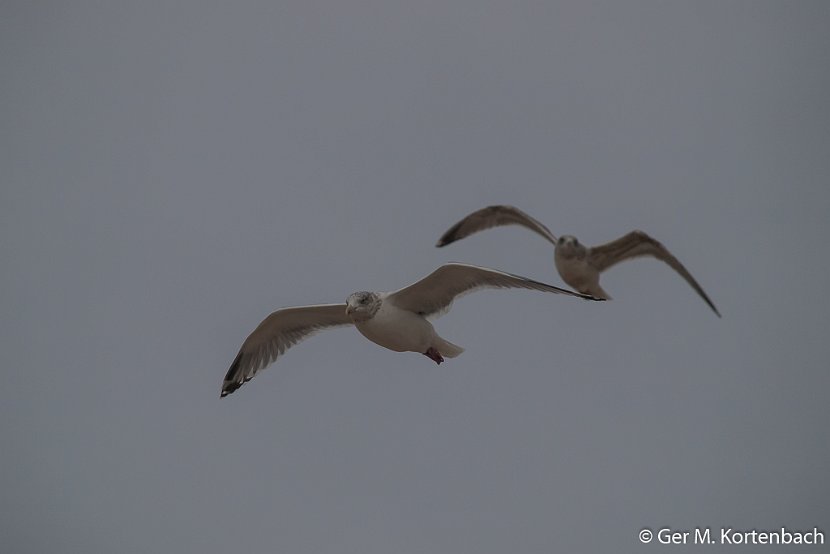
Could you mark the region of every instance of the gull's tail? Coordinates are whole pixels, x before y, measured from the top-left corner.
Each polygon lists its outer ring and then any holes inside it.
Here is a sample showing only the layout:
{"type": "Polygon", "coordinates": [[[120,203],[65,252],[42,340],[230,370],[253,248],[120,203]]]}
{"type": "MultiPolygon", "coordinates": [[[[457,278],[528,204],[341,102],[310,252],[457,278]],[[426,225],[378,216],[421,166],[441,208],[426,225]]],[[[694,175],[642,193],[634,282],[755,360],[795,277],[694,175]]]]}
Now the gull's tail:
{"type": "Polygon", "coordinates": [[[434,344],[434,348],[445,357],[450,358],[454,358],[461,354],[465,349],[452,343],[438,336],[434,344]]]}

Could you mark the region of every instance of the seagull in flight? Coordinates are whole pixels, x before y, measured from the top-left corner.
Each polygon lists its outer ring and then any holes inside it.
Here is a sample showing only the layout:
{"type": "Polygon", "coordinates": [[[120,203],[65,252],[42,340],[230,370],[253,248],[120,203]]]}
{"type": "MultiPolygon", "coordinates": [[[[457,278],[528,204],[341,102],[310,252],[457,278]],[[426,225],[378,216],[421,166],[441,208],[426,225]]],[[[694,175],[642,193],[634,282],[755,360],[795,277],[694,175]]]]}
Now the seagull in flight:
{"type": "Polygon", "coordinates": [[[520,288],[567,295],[590,300],[602,300],[589,295],[577,293],[520,276],[492,269],[459,263],[447,263],[419,281],[402,289],[392,292],[355,292],[348,297],[345,303],[282,308],[267,316],[244,342],[226,374],[222,384],[221,398],[236,390],[273,362],[289,348],[320,330],[333,327],[352,325],[369,340],[392,351],[421,353],[440,365],[445,357],[453,358],[461,354],[463,349],[439,336],[427,318],[447,312],[455,298],[460,295],[484,288],[520,288]]]}
{"type": "Polygon", "coordinates": [[[480,231],[498,226],[521,225],[537,233],[554,245],[554,263],[562,279],[579,292],[603,299],[611,299],[610,295],[600,286],[599,281],[602,272],[623,261],[639,257],[650,256],[667,264],[685,279],[688,283],[720,318],[720,313],[703,289],[678,259],[661,243],[644,232],[636,230],[608,243],[592,247],[584,246],[575,236],[563,235],[557,239],[545,225],[514,206],[496,205],[473,212],[451,227],[437,242],[436,247],[442,247],[480,231]]]}

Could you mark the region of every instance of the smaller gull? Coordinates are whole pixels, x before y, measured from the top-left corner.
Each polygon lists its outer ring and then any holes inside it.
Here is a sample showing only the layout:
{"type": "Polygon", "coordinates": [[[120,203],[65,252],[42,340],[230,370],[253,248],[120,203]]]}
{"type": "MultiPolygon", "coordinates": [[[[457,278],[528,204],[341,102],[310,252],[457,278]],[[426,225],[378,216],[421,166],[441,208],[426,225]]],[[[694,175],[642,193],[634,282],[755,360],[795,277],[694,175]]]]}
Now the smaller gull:
{"type": "Polygon", "coordinates": [[[511,206],[495,205],[473,212],[451,227],[437,242],[436,247],[442,247],[482,230],[504,225],[521,225],[539,234],[554,245],[554,261],[561,278],[579,292],[603,299],[612,298],[599,285],[600,273],[621,262],[636,257],[650,256],[664,262],[681,275],[720,318],[720,313],[703,289],[685,267],[658,241],[642,231],[636,230],[606,244],[590,247],[583,245],[574,236],[566,235],[556,238],[545,225],[517,208],[511,206]]]}
{"type": "Polygon", "coordinates": [[[484,288],[520,288],[568,295],[591,300],[601,300],[591,296],[570,291],[513,274],[467,264],[447,263],[416,283],[394,292],[355,292],[348,297],[345,303],[283,308],[272,313],[248,336],[226,374],[222,385],[221,396],[227,396],[252,378],[259,371],[272,363],[289,348],[317,331],[327,328],[353,324],[361,334],[374,343],[397,352],[414,352],[423,354],[439,364],[444,361],[443,356],[454,358],[463,352],[462,348],[440,337],[427,318],[448,311],[454,299],[460,295],[484,288]]]}

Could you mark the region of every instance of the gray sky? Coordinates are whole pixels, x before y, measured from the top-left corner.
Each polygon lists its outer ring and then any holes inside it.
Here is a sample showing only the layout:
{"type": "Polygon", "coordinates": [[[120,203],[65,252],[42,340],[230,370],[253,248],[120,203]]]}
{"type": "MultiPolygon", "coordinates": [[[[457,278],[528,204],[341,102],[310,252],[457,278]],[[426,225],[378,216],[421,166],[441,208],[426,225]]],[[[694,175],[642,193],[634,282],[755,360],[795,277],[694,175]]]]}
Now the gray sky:
{"type": "MultiPolygon", "coordinates": [[[[830,498],[828,238],[830,205],[830,4],[823,2],[507,2],[442,0],[422,2],[5,2],[0,10],[0,238],[0,355],[6,392],[0,406],[0,538],[9,552],[147,553],[151,552],[432,553],[642,552],[636,533],[643,527],[822,528],[830,539],[830,498]],[[524,229],[497,229],[439,250],[432,246],[444,230],[468,212],[492,203],[515,203],[560,233],[595,245],[639,227],[664,242],[695,275],[725,315],[721,321],[669,268],[650,260],[621,264],[602,278],[614,300],[600,305],[526,291],[485,291],[462,299],[435,327],[467,352],[439,367],[418,354],[392,354],[347,328],[321,334],[296,347],[234,395],[219,401],[220,382],[244,337],[271,311],[281,306],[342,301],[354,290],[395,290],[451,260],[487,265],[558,284],[548,243],[524,229]]],[[[703,547],[651,546],[654,551],[700,552],[703,547]]]]}

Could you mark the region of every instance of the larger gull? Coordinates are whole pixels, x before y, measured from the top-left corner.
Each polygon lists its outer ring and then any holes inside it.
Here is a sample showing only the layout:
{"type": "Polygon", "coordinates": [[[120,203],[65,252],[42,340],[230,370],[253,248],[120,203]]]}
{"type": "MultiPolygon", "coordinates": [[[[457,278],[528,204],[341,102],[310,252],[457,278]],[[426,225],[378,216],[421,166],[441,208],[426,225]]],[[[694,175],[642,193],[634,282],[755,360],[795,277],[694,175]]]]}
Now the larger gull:
{"type": "Polygon", "coordinates": [[[613,241],[597,246],[589,247],[582,244],[573,235],[563,235],[557,239],[545,225],[514,206],[494,205],[473,212],[451,227],[437,242],[436,247],[442,247],[480,231],[494,227],[508,225],[521,225],[539,234],[554,245],[554,263],[561,277],[566,283],[582,293],[605,299],[612,298],[599,285],[600,273],[621,262],[636,257],[650,256],[664,262],[681,275],[720,318],[720,313],[703,289],[679,260],[668,251],[660,242],[639,230],[632,231],[613,241]]]}
{"type": "Polygon", "coordinates": [[[327,328],[354,324],[358,331],[371,341],[392,351],[421,353],[439,364],[444,361],[444,357],[453,358],[464,352],[462,348],[440,337],[426,318],[448,311],[453,300],[459,295],[483,288],[521,288],[568,295],[591,300],[601,300],[588,295],[577,293],[506,272],[460,263],[447,263],[416,283],[394,292],[355,292],[348,297],[346,303],[303,306],[279,309],[266,317],[244,342],[226,374],[222,385],[221,396],[227,396],[252,378],[259,371],[272,363],[289,348],[317,331],[327,328]]]}

